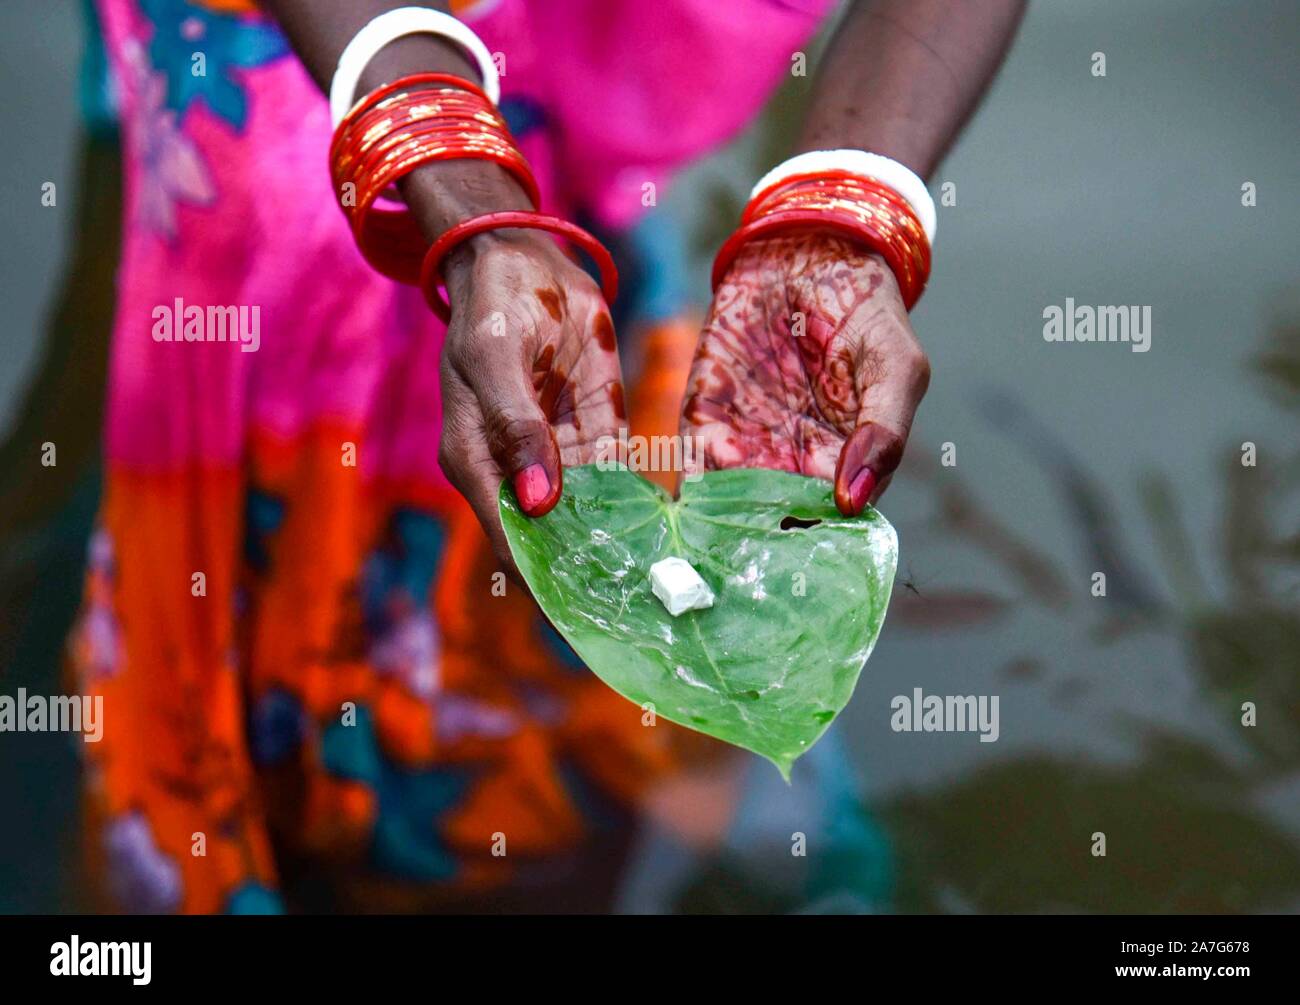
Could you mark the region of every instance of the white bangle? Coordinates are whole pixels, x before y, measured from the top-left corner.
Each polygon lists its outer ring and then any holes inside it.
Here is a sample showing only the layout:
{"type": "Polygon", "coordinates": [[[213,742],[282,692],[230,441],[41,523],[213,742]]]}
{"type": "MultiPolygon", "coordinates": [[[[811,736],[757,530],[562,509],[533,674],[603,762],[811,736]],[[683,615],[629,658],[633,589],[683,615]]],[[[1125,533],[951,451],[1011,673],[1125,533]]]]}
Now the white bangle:
{"type": "Polygon", "coordinates": [[[472,29],[451,15],[423,7],[404,7],[389,11],[374,18],[357,33],[341,53],[329,92],[331,119],[336,128],[355,102],[355,93],[359,79],[366,66],[381,49],[396,39],[413,34],[431,34],[440,36],[457,44],[477,63],[484,91],[494,106],[500,102],[500,81],[490,52],[472,29]]]}
{"type": "Polygon", "coordinates": [[[904,165],[887,157],[861,150],[839,149],[806,152],[793,157],[774,168],[761,178],[752,191],[751,198],[763,190],[791,176],[828,170],[838,170],[873,179],[894,190],[909,204],[919,220],[932,247],[934,243],[937,224],[937,216],[934,203],[922,179],[904,165]]]}

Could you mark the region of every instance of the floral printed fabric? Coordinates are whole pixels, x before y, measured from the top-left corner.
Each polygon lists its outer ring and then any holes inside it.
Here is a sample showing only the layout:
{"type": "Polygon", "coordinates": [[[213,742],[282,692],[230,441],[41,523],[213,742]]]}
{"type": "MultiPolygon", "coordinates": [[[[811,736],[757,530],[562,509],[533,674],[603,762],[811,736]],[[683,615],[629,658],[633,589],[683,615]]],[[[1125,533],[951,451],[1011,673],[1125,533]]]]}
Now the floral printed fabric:
{"type": "MultiPolygon", "coordinates": [[[[372,909],[425,907],[452,893],[532,882],[589,842],[626,825],[640,793],[679,761],[681,736],[668,727],[644,728],[640,712],[588,675],[517,587],[496,590],[495,567],[475,519],[438,470],[440,326],[414,290],[393,285],[364,266],[333,200],[325,161],[330,134],[327,105],[273,24],[241,0],[98,0],[121,121],[127,214],[110,364],[105,493],[70,655],[85,693],[104,696],[105,738],[88,751],[90,849],[111,907],[144,912],[264,912],[322,884],[372,909]],[[258,307],[262,332],[256,353],[224,342],[160,343],[151,336],[153,311],[180,298],[187,304],[258,307]]],[[[642,186],[738,129],[783,71],[790,51],[814,29],[818,15],[761,0],[743,0],[748,18],[720,19],[709,0],[666,0],[661,4],[502,0],[460,6],[507,65],[503,106],[544,186],[548,207],[567,213],[581,206],[606,226],[628,224],[640,213],[642,186]],[[698,102],[706,76],[727,100],[698,102]],[[700,47],[717,49],[719,64],[700,58],[700,47]]]]}

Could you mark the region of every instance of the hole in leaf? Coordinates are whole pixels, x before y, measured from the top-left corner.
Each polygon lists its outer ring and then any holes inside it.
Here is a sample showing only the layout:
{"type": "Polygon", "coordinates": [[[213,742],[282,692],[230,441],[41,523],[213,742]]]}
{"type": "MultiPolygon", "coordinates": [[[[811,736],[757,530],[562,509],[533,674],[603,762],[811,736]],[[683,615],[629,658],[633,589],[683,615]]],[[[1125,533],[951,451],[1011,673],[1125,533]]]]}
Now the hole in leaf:
{"type": "Polygon", "coordinates": [[[822,519],[804,519],[791,515],[785,517],[781,520],[779,525],[781,530],[804,529],[814,527],[821,523],[822,519]]]}
{"type": "Polygon", "coordinates": [[[751,689],[737,692],[731,692],[729,696],[734,700],[755,701],[761,698],[760,693],[756,690],[751,689]]]}

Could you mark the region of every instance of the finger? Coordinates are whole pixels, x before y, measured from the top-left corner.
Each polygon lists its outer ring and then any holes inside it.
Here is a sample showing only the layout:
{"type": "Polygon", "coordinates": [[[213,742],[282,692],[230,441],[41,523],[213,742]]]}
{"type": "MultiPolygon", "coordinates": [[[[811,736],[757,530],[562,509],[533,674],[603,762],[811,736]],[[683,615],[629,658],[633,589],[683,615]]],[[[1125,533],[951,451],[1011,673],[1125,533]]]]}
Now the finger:
{"type": "Polygon", "coordinates": [[[483,426],[483,441],[499,472],[510,479],[522,510],[531,517],[545,514],[559,501],[562,487],[561,458],[552,428],[537,399],[532,380],[532,360],[526,359],[519,340],[485,333],[456,343],[473,347],[468,350],[449,350],[445,355],[458,379],[471,391],[478,404],[483,426]]]}
{"type": "Polygon", "coordinates": [[[728,287],[724,284],[714,302],[697,341],[688,374],[677,430],[684,443],[691,442],[698,472],[747,466],[755,440],[771,439],[769,427],[774,411],[763,399],[761,384],[754,376],[742,342],[745,322],[726,313],[732,310],[728,287]]]}
{"type": "Polygon", "coordinates": [[[513,578],[522,583],[522,579],[513,560],[500,518],[498,500],[502,473],[487,447],[485,426],[477,400],[469,387],[444,359],[441,369],[443,425],[439,450],[439,464],[449,481],[469,503],[487,536],[502,568],[513,578]]]}
{"type": "Polygon", "coordinates": [[[581,384],[586,390],[574,391],[576,398],[573,416],[567,420],[563,414],[552,426],[563,466],[567,467],[590,463],[598,459],[603,445],[618,441],[618,428],[627,426],[627,421],[622,383],[618,376],[607,376],[603,374],[592,379],[574,380],[574,384],[581,384]]]}
{"type": "Polygon", "coordinates": [[[618,428],[628,424],[619,358],[610,317],[602,305],[586,319],[572,318],[571,325],[585,325],[586,331],[574,332],[562,344],[577,347],[573,360],[541,358],[534,368],[533,379],[540,407],[552,426],[563,464],[567,467],[596,460],[597,446],[603,438],[617,439],[618,428]]]}
{"type": "Polygon", "coordinates": [[[928,386],[930,375],[928,359],[913,338],[908,338],[899,349],[891,349],[883,363],[877,363],[882,350],[877,350],[858,371],[860,405],[856,426],[840,452],[835,475],[835,501],[841,513],[851,516],[861,513],[865,506],[876,501],[901,461],[916,409],[928,386]]]}

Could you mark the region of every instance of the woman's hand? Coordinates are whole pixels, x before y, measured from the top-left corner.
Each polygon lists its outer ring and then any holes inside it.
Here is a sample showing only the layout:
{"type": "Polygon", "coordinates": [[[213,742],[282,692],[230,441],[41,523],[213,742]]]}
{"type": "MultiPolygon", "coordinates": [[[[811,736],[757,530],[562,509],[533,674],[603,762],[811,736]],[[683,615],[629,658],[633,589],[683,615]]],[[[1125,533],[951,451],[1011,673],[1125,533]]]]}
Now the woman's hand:
{"type": "Polygon", "coordinates": [[[439,461],[450,482],[469,500],[505,569],[514,570],[498,514],[498,490],[504,476],[510,478],[524,511],[535,517],[549,511],[561,496],[562,466],[594,461],[596,443],[603,436],[613,436],[625,417],[619,362],[611,319],[597,285],[546,236],[527,231],[505,230],[479,236],[453,250],[444,271],[452,314],[441,362],[443,421],[439,461]]]}
{"type": "Polygon", "coordinates": [[[912,330],[893,275],[880,258],[839,237],[814,233],[752,242],[744,247],[715,294],[689,378],[680,433],[697,437],[704,468],[759,467],[797,472],[834,481],[836,506],[846,515],[855,515],[881,495],[902,456],[915,410],[929,383],[929,363],[912,330]]]}

